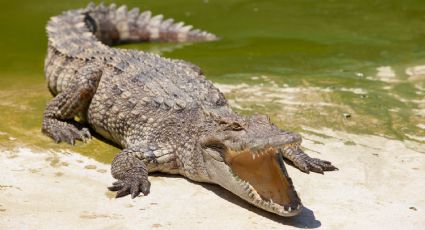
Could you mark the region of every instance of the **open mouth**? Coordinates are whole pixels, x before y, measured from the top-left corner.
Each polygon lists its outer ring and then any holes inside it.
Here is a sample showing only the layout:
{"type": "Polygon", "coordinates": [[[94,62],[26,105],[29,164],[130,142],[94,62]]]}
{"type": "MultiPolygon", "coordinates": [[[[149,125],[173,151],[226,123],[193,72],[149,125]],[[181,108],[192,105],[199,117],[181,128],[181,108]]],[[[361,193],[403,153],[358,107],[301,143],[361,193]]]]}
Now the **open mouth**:
{"type": "Polygon", "coordinates": [[[284,216],[293,216],[298,214],[302,207],[300,200],[293,186],[292,180],[288,176],[282,157],[277,148],[269,147],[259,151],[254,152],[249,150],[235,151],[227,151],[225,158],[226,164],[229,165],[234,175],[243,181],[249,193],[250,202],[259,207],[284,216]]]}

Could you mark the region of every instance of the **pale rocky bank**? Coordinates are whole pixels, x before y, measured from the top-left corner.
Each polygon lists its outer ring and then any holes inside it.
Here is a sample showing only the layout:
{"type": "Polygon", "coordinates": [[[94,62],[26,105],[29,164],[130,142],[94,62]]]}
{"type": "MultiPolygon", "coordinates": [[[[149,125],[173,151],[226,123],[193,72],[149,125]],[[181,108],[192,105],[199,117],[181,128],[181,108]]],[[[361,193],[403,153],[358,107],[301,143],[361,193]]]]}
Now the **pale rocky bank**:
{"type": "Polygon", "coordinates": [[[349,134],[328,129],[317,130],[305,128],[303,145],[309,155],[332,161],[341,170],[323,175],[313,174],[304,174],[289,166],[288,171],[303,202],[306,207],[299,216],[292,218],[284,218],[266,212],[253,207],[218,186],[194,183],[182,177],[158,174],[151,177],[151,193],[146,197],[114,199],[114,194],[105,189],[113,180],[109,171],[109,165],[98,162],[76,153],[64,152],[40,152],[25,148],[18,148],[14,150],[3,150],[0,156],[0,225],[2,229],[283,229],[313,228],[324,229],[425,229],[425,145],[415,142],[393,140],[378,136],[349,134]]]}

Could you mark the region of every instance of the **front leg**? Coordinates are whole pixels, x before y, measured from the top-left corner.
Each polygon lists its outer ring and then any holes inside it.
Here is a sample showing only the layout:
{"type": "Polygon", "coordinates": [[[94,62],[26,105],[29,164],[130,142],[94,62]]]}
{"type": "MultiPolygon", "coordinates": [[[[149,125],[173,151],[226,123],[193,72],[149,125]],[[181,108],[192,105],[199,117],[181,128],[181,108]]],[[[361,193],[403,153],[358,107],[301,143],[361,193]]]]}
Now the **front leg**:
{"type": "Polygon", "coordinates": [[[299,145],[295,145],[293,146],[289,146],[282,149],[281,148],[281,153],[287,162],[289,161],[289,163],[293,165],[302,171],[306,173],[309,173],[310,171],[323,174],[324,171],[332,171],[337,170],[339,169],[334,166],[333,166],[331,162],[323,160],[316,158],[312,158],[303,152],[299,145]]]}
{"type": "Polygon", "coordinates": [[[148,169],[141,159],[144,159],[144,153],[139,151],[134,151],[129,149],[125,149],[115,157],[112,163],[111,167],[111,171],[114,178],[119,181],[114,182],[112,186],[107,188],[111,191],[117,191],[116,198],[122,197],[131,194],[132,199],[136,197],[141,193],[148,196],[150,189],[150,183],[148,180],[148,169]]]}
{"type": "Polygon", "coordinates": [[[73,119],[76,115],[87,110],[91,100],[96,91],[98,82],[99,82],[101,76],[101,72],[95,69],[91,69],[87,67],[78,71],[72,84],[65,90],[57,95],[53,100],[49,102],[43,116],[42,128],[42,132],[57,142],[65,141],[66,142],[73,145],[77,139],[83,141],[91,138],[89,130],[78,123],[73,119]]]}

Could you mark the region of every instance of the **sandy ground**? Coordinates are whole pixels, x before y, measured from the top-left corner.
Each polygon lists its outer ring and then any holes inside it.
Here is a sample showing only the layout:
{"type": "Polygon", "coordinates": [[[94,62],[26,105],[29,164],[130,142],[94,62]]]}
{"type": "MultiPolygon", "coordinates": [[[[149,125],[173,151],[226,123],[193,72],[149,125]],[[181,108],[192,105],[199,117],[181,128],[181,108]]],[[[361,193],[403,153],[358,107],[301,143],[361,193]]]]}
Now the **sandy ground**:
{"type": "Polygon", "coordinates": [[[150,195],[132,200],[128,197],[116,200],[106,188],[113,180],[109,171],[109,165],[103,164],[75,153],[35,152],[26,148],[0,152],[0,229],[197,229],[286,229],[309,228],[334,229],[425,229],[425,145],[412,142],[403,142],[376,136],[361,136],[327,130],[314,130],[306,128],[304,145],[309,154],[332,161],[341,170],[323,175],[312,174],[306,175],[289,166],[288,169],[303,202],[306,207],[299,216],[292,218],[283,218],[252,207],[220,187],[210,185],[193,183],[181,177],[172,177],[164,175],[155,175],[150,177],[152,184],[150,195]]]}

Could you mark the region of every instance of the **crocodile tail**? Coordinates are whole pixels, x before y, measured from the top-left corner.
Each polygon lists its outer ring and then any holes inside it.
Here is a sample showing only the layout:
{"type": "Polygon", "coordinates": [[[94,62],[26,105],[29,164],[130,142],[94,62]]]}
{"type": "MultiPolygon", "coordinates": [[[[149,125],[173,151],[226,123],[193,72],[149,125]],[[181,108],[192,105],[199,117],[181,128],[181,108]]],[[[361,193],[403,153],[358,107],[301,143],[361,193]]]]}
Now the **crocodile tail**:
{"type": "Polygon", "coordinates": [[[102,4],[98,5],[91,3],[86,7],[87,15],[92,18],[85,21],[87,25],[99,40],[106,44],[112,44],[133,42],[146,41],[168,41],[172,42],[209,41],[216,40],[218,37],[211,33],[197,29],[192,29],[192,26],[186,25],[182,22],[176,22],[172,19],[164,19],[162,15],[153,16],[150,11],[140,12],[138,8],[128,10],[126,4],[117,8],[115,4],[106,7],[102,4]]]}

